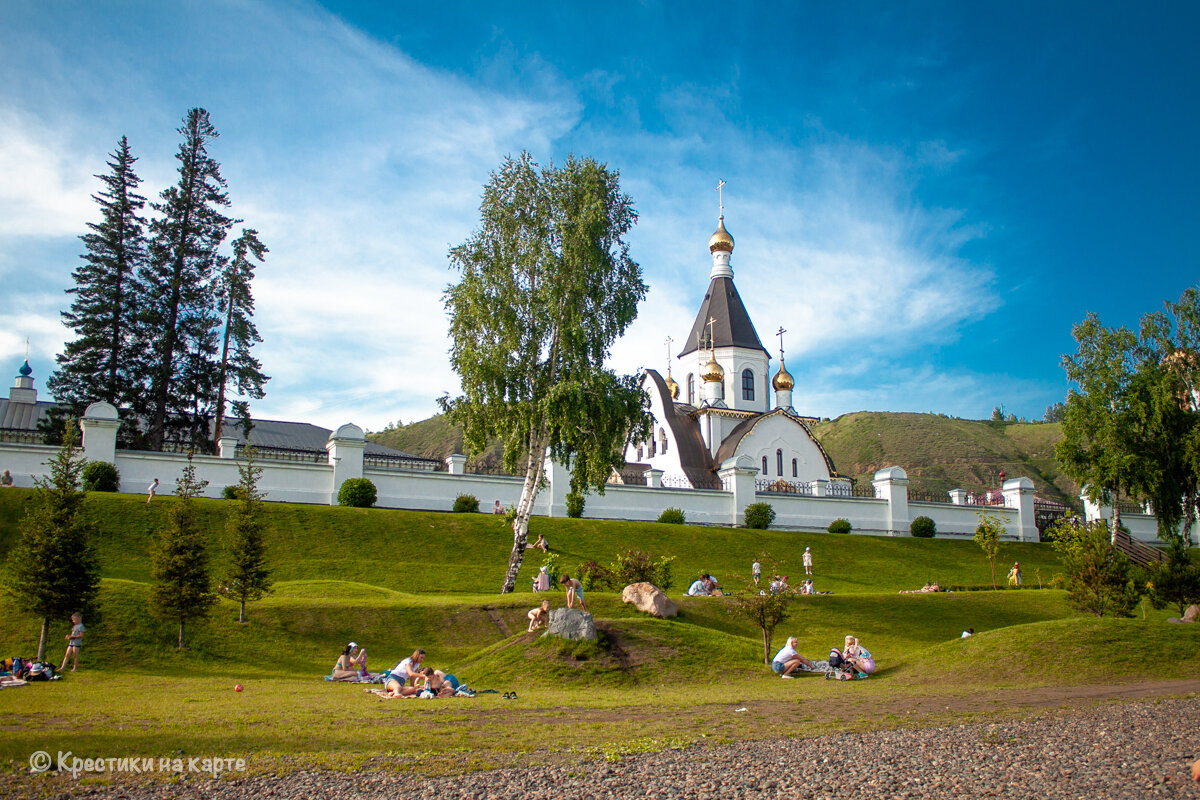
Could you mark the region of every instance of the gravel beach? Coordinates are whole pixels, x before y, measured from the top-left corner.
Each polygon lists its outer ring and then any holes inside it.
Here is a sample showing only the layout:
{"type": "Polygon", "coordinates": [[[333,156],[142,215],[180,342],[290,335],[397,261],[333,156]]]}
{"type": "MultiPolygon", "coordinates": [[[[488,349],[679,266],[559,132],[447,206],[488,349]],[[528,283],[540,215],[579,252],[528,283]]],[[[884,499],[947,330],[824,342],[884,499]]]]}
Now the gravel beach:
{"type": "Polygon", "coordinates": [[[196,798],[235,800],[242,798],[386,798],[414,796],[436,800],[496,799],[563,800],[662,798],[730,800],[742,798],[1200,798],[1200,783],[1192,782],[1189,765],[1200,756],[1200,700],[1193,698],[1107,704],[1005,721],[781,739],[685,749],[629,757],[613,764],[598,759],[546,767],[489,771],[448,778],[427,778],[387,772],[301,772],[278,777],[148,783],[137,785],[82,785],[60,776],[38,787],[59,797],[196,798]]]}

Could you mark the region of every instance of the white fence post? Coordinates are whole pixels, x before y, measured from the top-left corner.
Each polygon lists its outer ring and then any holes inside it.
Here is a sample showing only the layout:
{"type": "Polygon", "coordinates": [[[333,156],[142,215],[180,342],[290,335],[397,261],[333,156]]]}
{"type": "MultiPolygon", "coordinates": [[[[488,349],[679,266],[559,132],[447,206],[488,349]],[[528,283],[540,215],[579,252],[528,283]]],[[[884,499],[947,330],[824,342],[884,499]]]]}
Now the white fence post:
{"type": "Polygon", "coordinates": [[[329,463],[332,467],[332,483],[329,505],[337,505],[337,497],[341,486],[347,479],[363,477],[363,455],[366,443],[363,430],[354,424],[346,423],[332,434],[326,445],[329,463]]]}
{"type": "Polygon", "coordinates": [[[238,440],[236,437],[223,435],[218,442],[218,447],[219,457],[223,459],[235,459],[236,455],[238,440]]]}
{"type": "Polygon", "coordinates": [[[465,474],[465,464],[467,460],[467,456],[455,453],[447,457],[445,461],[447,468],[449,474],[460,475],[465,474]]]}
{"type": "Polygon", "coordinates": [[[891,467],[877,471],[872,482],[878,496],[888,501],[887,526],[888,534],[894,536],[910,534],[907,486],[909,481],[905,470],[899,467],[891,467]]]}
{"type": "Polygon", "coordinates": [[[88,406],[80,423],[82,434],[82,445],[88,459],[94,461],[104,461],[115,465],[116,438],[120,423],[117,408],[106,402],[96,402],[88,406]]]}
{"type": "Polygon", "coordinates": [[[547,501],[546,515],[550,517],[566,517],[566,496],[570,490],[570,473],[567,467],[555,461],[547,454],[544,467],[544,474],[548,485],[544,493],[547,501]]]}
{"type": "Polygon", "coordinates": [[[1034,542],[1040,541],[1040,535],[1036,525],[1035,517],[1034,498],[1036,490],[1032,480],[1026,477],[1022,477],[1004,481],[1002,492],[1007,507],[1016,508],[1018,512],[1018,539],[1023,542],[1029,541],[1034,542]]]}
{"type": "Polygon", "coordinates": [[[759,470],[752,457],[744,454],[735,458],[726,459],[719,470],[718,474],[727,490],[731,490],[731,503],[730,516],[731,524],[736,527],[743,525],[745,520],[744,513],[745,506],[756,501],[756,496],[754,483],[759,470]]]}
{"type": "Polygon", "coordinates": [[[966,504],[967,492],[961,489],[953,489],[948,492],[951,499],[952,504],[961,506],[966,504]]]}
{"type": "Polygon", "coordinates": [[[646,484],[653,488],[662,488],[662,479],[664,472],[663,470],[652,468],[645,471],[646,480],[646,484]]]}

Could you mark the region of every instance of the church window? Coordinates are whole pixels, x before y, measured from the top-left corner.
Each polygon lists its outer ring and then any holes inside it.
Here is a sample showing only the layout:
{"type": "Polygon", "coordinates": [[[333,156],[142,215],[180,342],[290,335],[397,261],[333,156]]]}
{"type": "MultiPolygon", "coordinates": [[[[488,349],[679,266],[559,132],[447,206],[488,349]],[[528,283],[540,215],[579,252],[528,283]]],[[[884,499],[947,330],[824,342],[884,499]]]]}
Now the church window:
{"type": "Polygon", "coordinates": [[[661,452],[665,454],[668,449],[668,442],[666,434],[665,429],[660,427],[659,432],[659,436],[661,447],[661,452]]]}
{"type": "Polygon", "coordinates": [[[762,458],[762,473],[764,476],[768,474],[768,468],[767,457],[764,455],[762,458]]]}
{"type": "Polygon", "coordinates": [[[792,467],[792,477],[794,478],[798,477],[798,470],[797,459],[792,459],[791,465],[792,467]]]}
{"type": "Polygon", "coordinates": [[[652,434],[651,435],[648,444],[648,456],[653,458],[656,454],[656,441],[652,434]]]}
{"type": "Polygon", "coordinates": [[[687,377],[687,400],[688,404],[695,405],[695,374],[689,373],[687,377]]]}
{"type": "Polygon", "coordinates": [[[643,457],[643,446],[639,443],[636,448],[637,458],[640,461],[643,457]]]}
{"type": "Polygon", "coordinates": [[[755,397],[754,374],[749,368],[742,371],[742,386],[743,400],[749,401],[753,401],[755,397]]]}
{"type": "Polygon", "coordinates": [[[777,449],[776,453],[777,463],[777,475],[782,477],[783,473],[783,455],[781,449],[777,449]]]}

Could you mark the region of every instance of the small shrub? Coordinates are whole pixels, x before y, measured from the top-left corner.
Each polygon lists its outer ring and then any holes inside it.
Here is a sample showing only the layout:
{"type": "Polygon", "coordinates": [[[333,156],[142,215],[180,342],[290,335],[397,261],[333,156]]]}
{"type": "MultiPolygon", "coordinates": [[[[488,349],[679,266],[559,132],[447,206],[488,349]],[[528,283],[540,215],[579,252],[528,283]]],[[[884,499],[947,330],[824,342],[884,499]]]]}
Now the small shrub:
{"type": "Polygon", "coordinates": [[[831,522],[827,529],[829,533],[847,534],[852,531],[852,526],[848,519],[840,518],[831,522]]]}
{"type": "Polygon", "coordinates": [[[239,485],[226,485],[222,491],[222,496],[224,499],[235,500],[240,500],[242,497],[242,487],[239,485]]]}
{"type": "Polygon", "coordinates": [[[660,515],[657,521],[661,523],[676,524],[685,524],[685,516],[683,510],[672,507],[664,510],[660,515]]]}
{"type": "Polygon", "coordinates": [[[453,513],[477,513],[479,510],[479,501],[475,496],[467,494],[461,494],[456,497],[453,506],[453,513]]]}
{"type": "Polygon", "coordinates": [[[614,562],[610,565],[609,570],[616,585],[612,588],[620,588],[633,583],[648,582],[665,592],[673,585],[673,575],[672,562],[676,560],[674,556],[664,556],[656,562],[648,552],[636,549],[629,549],[622,553],[618,553],[614,562]]]}
{"type": "Polygon", "coordinates": [[[338,503],[342,506],[364,508],[372,507],[377,500],[377,490],[373,482],[365,478],[352,478],[345,481],[341,486],[338,493],[338,503]]]}
{"type": "Polygon", "coordinates": [[[582,518],[585,506],[585,499],[583,494],[578,492],[571,492],[566,495],[566,509],[568,518],[582,518]]]}
{"type": "Polygon", "coordinates": [[[83,491],[112,492],[119,492],[120,480],[119,472],[113,464],[103,461],[92,461],[85,466],[81,474],[83,491]]]}
{"type": "Polygon", "coordinates": [[[772,506],[767,503],[754,503],[746,506],[745,511],[745,524],[747,528],[756,529],[767,529],[775,519],[776,513],[772,506]]]}
{"type": "Polygon", "coordinates": [[[606,588],[610,590],[614,589],[615,580],[610,570],[597,562],[593,560],[581,564],[577,569],[578,574],[576,576],[580,581],[583,590],[587,592],[597,587],[606,588]]]}
{"type": "Polygon", "coordinates": [[[919,538],[933,538],[936,533],[936,525],[934,520],[927,516],[919,516],[912,521],[910,527],[911,536],[919,538]]]}

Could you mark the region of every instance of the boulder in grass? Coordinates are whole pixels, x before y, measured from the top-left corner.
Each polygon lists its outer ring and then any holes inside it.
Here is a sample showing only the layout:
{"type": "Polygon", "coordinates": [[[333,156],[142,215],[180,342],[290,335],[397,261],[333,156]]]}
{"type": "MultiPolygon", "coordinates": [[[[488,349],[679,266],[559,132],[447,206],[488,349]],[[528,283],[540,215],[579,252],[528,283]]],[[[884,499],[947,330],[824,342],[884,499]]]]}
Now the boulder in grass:
{"type": "Polygon", "coordinates": [[[652,584],[647,582],[640,582],[626,586],[622,592],[622,601],[634,605],[638,610],[659,618],[667,618],[677,616],[680,608],[663,592],[652,584]]]}
{"type": "Polygon", "coordinates": [[[570,640],[596,640],[597,636],[592,615],[588,612],[578,609],[559,608],[551,610],[547,633],[545,635],[558,637],[570,640]]]}
{"type": "Polygon", "coordinates": [[[1197,622],[1197,617],[1200,616],[1200,607],[1194,604],[1187,608],[1182,619],[1180,618],[1170,618],[1166,621],[1169,623],[1193,623],[1197,622]]]}

